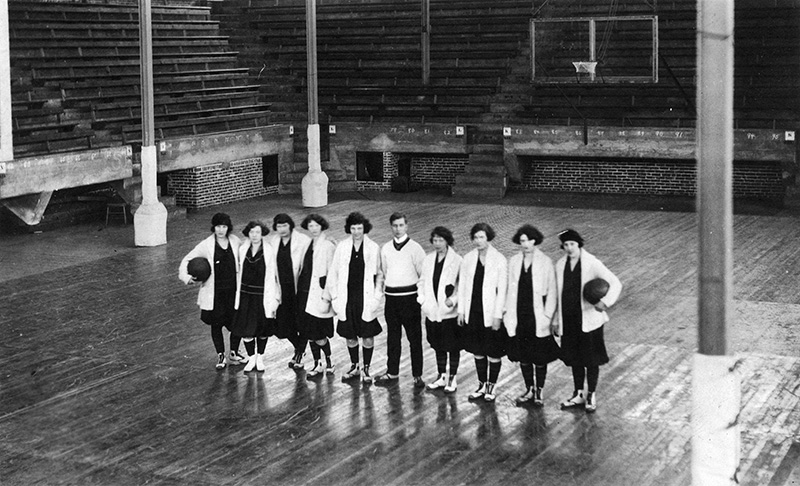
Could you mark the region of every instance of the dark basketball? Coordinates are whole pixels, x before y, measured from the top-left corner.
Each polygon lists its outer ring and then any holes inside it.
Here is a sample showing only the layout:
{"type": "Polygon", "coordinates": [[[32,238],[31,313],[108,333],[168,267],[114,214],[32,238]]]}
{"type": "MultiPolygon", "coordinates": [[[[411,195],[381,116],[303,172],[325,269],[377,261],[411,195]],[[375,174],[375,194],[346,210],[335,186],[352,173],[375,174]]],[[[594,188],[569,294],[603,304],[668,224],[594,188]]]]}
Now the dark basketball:
{"type": "Polygon", "coordinates": [[[190,275],[200,282],[204,282],[210,277],[211,273],[211,268],[209,263],[207,259],[202,257],[196,257],[189,261],[187,270],[190,275]]]}
{"type": "Polygon", "coordinates": [[[583,296],[586,301],[593,305],[597,304],[607,293],[609,289],[609,283],[603,279],[597,278],[599,279],[594,279],[586,283],[583,289],[583,296]]]}

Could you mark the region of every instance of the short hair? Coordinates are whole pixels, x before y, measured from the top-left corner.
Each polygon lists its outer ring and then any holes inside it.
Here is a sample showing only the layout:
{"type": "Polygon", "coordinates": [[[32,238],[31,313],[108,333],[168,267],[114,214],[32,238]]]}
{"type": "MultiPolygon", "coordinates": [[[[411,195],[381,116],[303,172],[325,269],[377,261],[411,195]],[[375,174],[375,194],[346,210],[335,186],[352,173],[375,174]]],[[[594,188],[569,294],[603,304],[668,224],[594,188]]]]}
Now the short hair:
{"type": "Polygon", "coordinates": [[[525,235],[529,241],[534,241],[534,245],[539,245],[543,241],[544,237],[542,233],[535,227],[529,224],[525,224],[519,228],[513,237],[512,242],[516,244],[520,244],[520,239],[522,235],[525,235]]]}
{"type": "Polygon", "coordinates": [[[400,219],[404,219],[406,223],[408,223],[408,219],[406,215],[403,213],[396,212],[392,214],[391,215],[389,219],[391,225],[392,224],[397,220],[400,219]]]}
{"type": "Polygon", "coordinates": [[[248,237],[250,230],[256,227],[260,227],[262,231],[262,236],[267,236],[270,232],[269,228],[261,221],[254,220],[247,223],[242,232],[244,236],[248,237]]]}
{"type": "Polygon", "coordinates": [[[347,234],[351,234],[350,228],[351,226],[361,224],[364,226],[364,233],[367,234],[372,230],[372,226],[369,220],[364,215],[359,212],[351,212],[347,217],[345,223],[345,231],[347,234]]]}
{"type": "Polygon", "coordinates": [[[273,225],[272,229],[277,231],[277,224],[289,224],[290,228],[290,231],[294,229],[295,225],[294,221],[288,214],[284,213],[280,213],[275,215],[273,219],[273,225]]]}
{"type": "Polygon", "coordinates": [[[211,232],[215,232],[215,227],[219,225],[223,225],[227,226],[228,230],[226,235],[228,235],[233,231],[233,225],[230,217],[227,213],[220,213],[213,214],[211,222],[211,232]]]}
{"type": "Polygon", "coordinates": [[[441,226],[436,226],[431,232],[430,237],[430,241],[432,244],[434,236],[438,236],[442,238],[447,242],[448,246],[453,246],[454,242],[454,238],[452,232],[448,228],[441,226]]]}
{"type": "Polygon", "coordinates": [[[329,229],[329,224],[327,220],[322,216],[315,213],[313,213],[306,216],[301,223],[301,227],[306,230],[308,229],[308,225],[312,220],[321,226],[323,231],[329,229]]]}
{"type": "Polygon", "coordinates": [[[485,232],[487,237],[487,241],[491,241],[495,238],[495,233],[491,226],[486,223],[477,223],[471,228],[470,235],[470,239],[474,239],[475,234],[481,231],[485,232]]]}

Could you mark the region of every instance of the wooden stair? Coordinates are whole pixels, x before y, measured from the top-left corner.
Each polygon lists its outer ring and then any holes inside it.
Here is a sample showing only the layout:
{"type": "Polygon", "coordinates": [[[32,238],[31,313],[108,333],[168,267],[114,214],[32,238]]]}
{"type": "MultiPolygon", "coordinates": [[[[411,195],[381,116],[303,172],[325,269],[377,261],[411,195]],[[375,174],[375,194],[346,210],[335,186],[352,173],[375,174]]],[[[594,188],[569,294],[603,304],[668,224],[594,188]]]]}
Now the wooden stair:
{"type": "Polygon", "coordinates": [[[499,199],[504,197],[507,189],[507,172],[504,164],[503,147],[502,143],[479,143],[472,146],[472,151],[469,155],[469,162],[463,174],[457,175],[453,191],[454,196],[483,199],[499,199]]]}

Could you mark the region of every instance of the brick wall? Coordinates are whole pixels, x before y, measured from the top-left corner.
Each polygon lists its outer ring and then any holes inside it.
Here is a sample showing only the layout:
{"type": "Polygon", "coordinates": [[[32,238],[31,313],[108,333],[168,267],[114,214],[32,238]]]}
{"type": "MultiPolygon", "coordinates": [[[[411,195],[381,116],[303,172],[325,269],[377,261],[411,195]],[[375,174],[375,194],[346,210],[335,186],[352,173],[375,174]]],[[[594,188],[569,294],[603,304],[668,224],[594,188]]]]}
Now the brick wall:
{"type": "Polygon", "coordinates": [[[278,186],[263,187],[262,158],[253,158],[232,162],[210,164],[189,169],[172,172],[168,175],[168,194],[176,196],[176,205],[195,209],[277,193],[278,186]]]}
{"type": "Polygon", "coordinates": [[[399,157],[395,154],[390,152],[383,152],[383,181],[363,181],[357,180],[357,191],[387,191],[391,190],[391,180],[398,175],[398,161],[399,157]]]}
{"type": "MultiPolygon", "coordinates": [[[[692,196],[696,194],[696,170],[694,161],[646,160],[560,160],[520,157],[523,171],[522,182],[511,183],[510,188],[516,190],[656,195],[692,196]]],[[[734,166],[734,197],[782,201],[784,192],[779,164],[736,162],[734,166]]]]}
{"type": "Polygon", "coordinates": [[[469,160],[467,154],[429,154],[427,155],[415,155],[412,159],[411,167],[412,181],[422,187],[451,187],[455,185],[455,178],[457,174],[463,173],[469,160]]]}

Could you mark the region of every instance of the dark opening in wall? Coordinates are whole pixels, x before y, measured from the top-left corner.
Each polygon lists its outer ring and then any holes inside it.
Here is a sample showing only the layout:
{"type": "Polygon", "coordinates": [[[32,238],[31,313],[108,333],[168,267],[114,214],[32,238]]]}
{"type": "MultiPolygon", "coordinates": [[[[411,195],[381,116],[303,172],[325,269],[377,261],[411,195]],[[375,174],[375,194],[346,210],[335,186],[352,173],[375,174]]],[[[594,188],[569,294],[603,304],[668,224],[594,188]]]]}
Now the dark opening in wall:
{"type": "Polygon", "coordinates": [[[383,152],[356,152],[357,178],[358,181],[366,181],[383,182],[384,180],[383,167],[383,152]]]}
{"type": "Polygon", "coordinates": [[[262,181],[263,187],[277,186],[279,182],[278,179],[278,154],[273,155],[267,155],[262,157],[262,181]]]}

